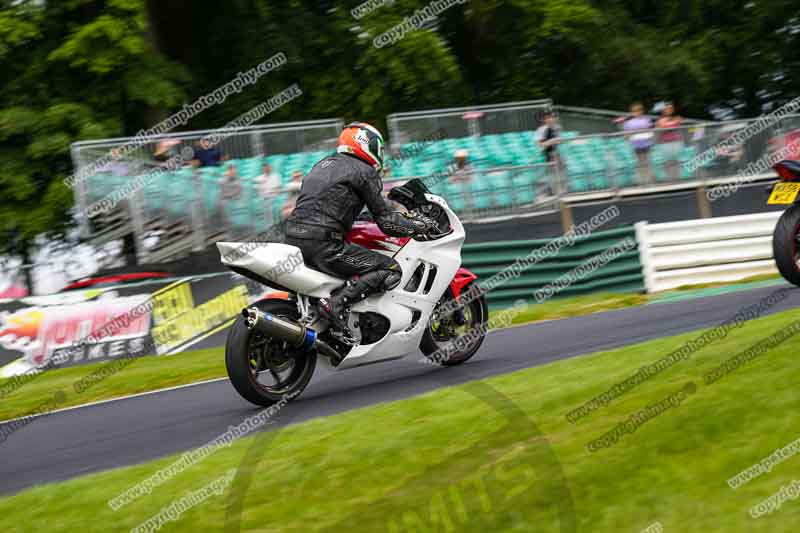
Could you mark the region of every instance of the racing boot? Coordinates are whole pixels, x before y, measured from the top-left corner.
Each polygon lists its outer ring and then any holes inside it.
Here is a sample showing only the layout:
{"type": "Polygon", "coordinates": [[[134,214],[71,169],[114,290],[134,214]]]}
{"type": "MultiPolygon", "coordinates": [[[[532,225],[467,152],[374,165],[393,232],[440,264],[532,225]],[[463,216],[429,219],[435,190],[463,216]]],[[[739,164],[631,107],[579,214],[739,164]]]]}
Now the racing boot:
{"type": "Polygon", "coordinates": [[[319,316],[330,324],[332,330],[342,332],[346,337],[350,336],[348,321],[351,305],[363,300],[372,293],[376,292],[382,281],[385,275],[383,272],[371,272],[362,276],[355,276],[347,281],[344,285],[333,292],[330,298],[321,298],[318,302],[319,316]]]}

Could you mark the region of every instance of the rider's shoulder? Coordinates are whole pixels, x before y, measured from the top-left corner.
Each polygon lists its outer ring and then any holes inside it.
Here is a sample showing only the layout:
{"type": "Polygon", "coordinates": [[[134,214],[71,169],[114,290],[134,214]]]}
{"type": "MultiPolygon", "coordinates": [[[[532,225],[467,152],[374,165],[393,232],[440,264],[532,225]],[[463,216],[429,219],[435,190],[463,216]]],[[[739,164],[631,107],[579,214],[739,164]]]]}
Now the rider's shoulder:
{"type": "Polygon", "coordinates": [[[350,177],[355,178],[372,178],[378,175],[376,170],[369,164],[356,157],[341,153],[338,153],[328,158],[334,159],[339,166],[340,169],[350,177]]]}

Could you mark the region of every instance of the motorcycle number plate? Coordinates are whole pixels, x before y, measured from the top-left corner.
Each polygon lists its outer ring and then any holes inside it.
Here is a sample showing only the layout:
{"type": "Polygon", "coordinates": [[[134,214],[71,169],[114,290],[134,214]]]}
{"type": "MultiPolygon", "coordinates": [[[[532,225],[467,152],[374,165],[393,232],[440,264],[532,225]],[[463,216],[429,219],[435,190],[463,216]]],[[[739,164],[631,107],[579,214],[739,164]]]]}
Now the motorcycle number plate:
{"type": "Polygon", "coordinates": [[[782,182],[775,185],[768,200],[768,204],[793,204],[800,192],[800,183],[784,183],[782,182]]]}

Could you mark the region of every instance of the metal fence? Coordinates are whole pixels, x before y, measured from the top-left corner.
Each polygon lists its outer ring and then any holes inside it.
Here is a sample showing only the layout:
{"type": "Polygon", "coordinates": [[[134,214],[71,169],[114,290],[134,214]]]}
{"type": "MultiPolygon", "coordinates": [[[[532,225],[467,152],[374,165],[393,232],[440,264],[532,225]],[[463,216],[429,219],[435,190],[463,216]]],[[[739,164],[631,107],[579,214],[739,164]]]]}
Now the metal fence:
{"type": "MultiPolygon", "coordinates": [[[[627,116],[627,113],[616,111],[592,108],[588,108],[571,106],[555,105],[553,109],[557,114],[560,122],[564,130],[578,132],[585,135],[592,134],[612,133],[618,131],[616,120],[623,116],[627,116]]],[[[704,121],[685,118],[684,124],[698,124],[704,121]]],[[[654,115],[644,115],[655,121],[658,117],[654,115]]]]}
{"type": "Polygon", "coordinates": [[[207,130],[166,134],[153,139],[121,138],[75,143],[71,148],[76,175],[87,174],[87,178],[78,180],[75,185],[76,207],[83,237],[95,243],[109,242],[127,235],[134,235],[140,260],[147,261],[166,259],[189,249],[199,249],[223,235],[233,238],[249,235],[262,229],[253,211],[259,175],[267,171],[277,175],[285,187],[298,172],[304,174],[316,160],[333,150],[344,123],[341,118],[245,127],[228,130],[207,130]],[[202,139],[219,135],[217,147],[224,158],[221,166],[194,168],[190,162],[202,139]],[[91,206],[135,183],[142,184],[114,203],[109,211],[89,216],[91,206]],[[164,165],[164,160],[179,154],[185,160],[182,167],[162,174],[153,172],[164,165]]]}
{"type": "MultiPolygon", "coordinates": [[[[387,180],[435,177],[431,190],[447,198],[462,218],[472,221],[555,209],[563,195],[683,183],[689,188],[699,181],[733,177],[740,171],[752,172],[755,164],[783,149],[787,158],[800,158],[800,115],[789,115],[773,122],[750,120],[702,123],[693,121],[672,130],[612,131],[584,134],[588,131],[618,128],[612,121],[619,113],[551,105],[549,99],[500,105],[395,114],[388,121],[397,156],[389,162],[391,177],[387,180]],[[544,113],[552,108],[557,111],[564,129],[555,162],[546,163],[535,133],[544,113]],[[467,151],[467,169],[452,175],[455,152],[467,151]]],[[[98,244],[133,234],[140,261],[173,259],[190,249],[201,249],[220,239],[243,239],[259,234],[290,210],[301,178],[315,162],[331,151],[344,123],[340,119],[241,128],[227,134],[220,147],[230,159],[221,166],[196,168],[187,166],[149,180],[109,212],[83,219],[83,235],[98,244]],[[261,177],[266,162],[280,178],[280,188],[265,192],[261,177]]],[[[167,134],[158,141],[143,145],[123,160],[116,160],[75,187],[79,212],[157,166],[152,154],[158,149],[178,150],[215,131],[167,134]]],[[[77,171],[131,139],[115,139],[74,144],[73,155],[77,171]]]]}
{"type": "Polygon", "coordinates": [[[393,150],[399,150],[402,145],[430,138],[434,132],[441,132],[445,138],[455,138],[534,130],[541,125],[544,114],[552,109],[552,100],[543,99],[491,105],[440,109],[390,114],[387,118],[389,136],[393,150]]]}
{"type": "Polygon", "coordinates": [[[564,183],[561,189],[565,194],[667,184],[676,184],[736,177],[739,173],[756,175],[771,171],[767,156],[780,155],[779,150],[786,148],[786,158],[800,157],[800,144],[792,151],[793,142],[800,141],[800,117],[791,116],[766,126],[756,128],[757,120],[747,120],[693,124],[672,129],[657,129],[583,135],[566,132],[557,148],[564,183]]]}
{"type": "MultiPolygon", "coordinates": [[[[320,120],[262,125],[234,128],[229,134],[225,134],[218,146],[221,151],[234,159],[276,154],[287,154],[327,149],[333,147],[344,124],[343,119],[326,119],[320,120]]],[[[88,165],[110,154],[113,150],[126,146],[133,147],[119,163],[127,166],[133,171],[149,168],[158,165],[159,161],[155,157],[157,153],[178,154],[185,147],[195,148],[201,139],[225,130],[216,129],[169,133],[142,142],[132,137],[77,142],[72,145],[72,157],[75,170],[78,174],[88,165]]]]}

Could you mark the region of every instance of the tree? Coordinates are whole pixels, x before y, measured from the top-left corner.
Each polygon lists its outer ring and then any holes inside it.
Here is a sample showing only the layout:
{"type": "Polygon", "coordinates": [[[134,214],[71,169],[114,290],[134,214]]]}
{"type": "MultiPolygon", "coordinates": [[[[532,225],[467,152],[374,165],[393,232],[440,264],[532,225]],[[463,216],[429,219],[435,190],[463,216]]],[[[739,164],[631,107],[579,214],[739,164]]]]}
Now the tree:
{"type": "Polygon", "coordinates": [[[188,80],[184,68],[168,62],[155,52],[147,39],[147,23],[141,0],[62,0],[58,2],[2,0],[0,4],[0,138],[0,196],[0,232],[15,234],[22,254],[34,236],[41,233],[58,233],[72,222],[67,213],[72,203],[72,192],[62,181],[73,172],[70,157],[70,145],[73,141],[117,136],[133,132],[145,125],[143,118],[155,109],[177,105],[183,93],[180,85],[188,80]]]}

